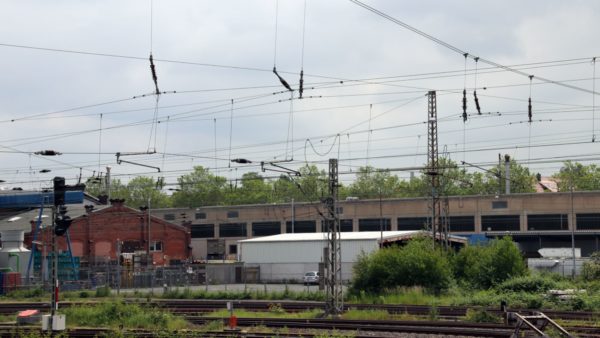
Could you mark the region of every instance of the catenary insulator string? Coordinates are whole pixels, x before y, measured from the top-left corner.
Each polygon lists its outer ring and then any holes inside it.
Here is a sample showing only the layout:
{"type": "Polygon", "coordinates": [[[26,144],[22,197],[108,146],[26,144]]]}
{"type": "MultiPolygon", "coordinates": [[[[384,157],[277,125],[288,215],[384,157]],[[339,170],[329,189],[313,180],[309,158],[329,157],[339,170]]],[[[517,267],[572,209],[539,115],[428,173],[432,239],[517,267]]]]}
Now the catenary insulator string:
{"type": "Polygon", "coordinates": [[[477,112],[478,112],[478,115],[482,115],[478,97],[477,96],[477,81],[478,65],[479,57],[475,57],[474,59],[475,63],[474,83],[474,90],[473,92],[474,96],[474,100],[477,112]]]}
{"type": "Polygon", "coordinates": [[[468,53],[464,53],[464,83],[463,90],[462,107],[463,115],[462,113],[463,122],[467,122],[467,111],[466,113],[467,107],[466,89],[467,75],[467,61],[468,53]]]}
{"type": "Polygon", "coordinates": [[[303,99],[304,84],[303,74],[304,75],[303,69],[304,61],[305,39],[306,14],[307,1],[305,0],[304,1],[304,10],[303,21],[302,40],[301,61],[301,68],[299,84],[299,99],[303,99]]]}
{"type": "Polygon", "coordinates": [[[529,85],[529,89],[528,108],[528,119],[531,124],[532,118],[532,104],[531,97],[532,85],[532,81],[534,77],[535,76],[531,75],[529,77],[530,82],[529,85]]]}

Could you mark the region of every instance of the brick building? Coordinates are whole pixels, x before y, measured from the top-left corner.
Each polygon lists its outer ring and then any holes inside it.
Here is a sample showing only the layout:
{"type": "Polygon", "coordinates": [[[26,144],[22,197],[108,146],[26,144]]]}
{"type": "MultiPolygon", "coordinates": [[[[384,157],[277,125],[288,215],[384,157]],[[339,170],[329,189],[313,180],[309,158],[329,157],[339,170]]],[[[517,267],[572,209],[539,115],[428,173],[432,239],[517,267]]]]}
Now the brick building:
{"type": "MultiPolygon", "coordinates": [[[[71,215],[70,210],[67,214],[74,219],[69,231],[73,256],[78,256],[82,261],[91,264],[117,260],[117,242],[121,243],[121,253],[131,253],[150,252],[154,266],[163,266],[185,261],[190,257],[190,232],[186,227],[172,223],[151,215],[150,227],[148,227],[148,213],[128,207],[123,204],[124,200],[111,200],[111,205],[97,210],[89,205],[83,215],[71,215]]],[[[58,244],[60,250],[67,251],[67,245],[65,237],[59,237],[58,244]]],[[[49,233],[44,230],[43,240],[48,240],[49,233]]]]}

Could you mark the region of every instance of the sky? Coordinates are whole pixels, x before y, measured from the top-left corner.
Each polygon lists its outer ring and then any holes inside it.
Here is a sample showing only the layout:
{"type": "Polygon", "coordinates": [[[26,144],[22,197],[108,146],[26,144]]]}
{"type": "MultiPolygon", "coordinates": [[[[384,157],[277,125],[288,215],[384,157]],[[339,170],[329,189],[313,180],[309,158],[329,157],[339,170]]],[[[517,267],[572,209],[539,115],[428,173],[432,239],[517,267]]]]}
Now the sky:
{"type": "Polygon", "coordinates": [[[525,1],[360,1],[469,55],[466,59],[461,53],[426,38],[351,1],[281,0],[195,1],[140,0],[122,1],[66,1],[4,1],[0,17],[0,175],[3,188],[39,189],[50,186],[53,176],[63,176],[72,184],[111,169],[112,176],[126,182],[139,175],[164,178],[167,187],[176,187],[178,177],[201,165],[233,181],[250,171],[261,172],[261,161],[267,177],[278,177],[269,161],[293,170],[312,163],[326,170],[328,158],[339,158],[340,181],[348,185],[361,165],[390,170],[403,179],[427,163],[428,91],[436,91],[440,156],[487,168],[497,162],[499,154],[506,154],[544,176],[557,172],[566,159],[592,164],[600,159],[600,113],[597,108],[599,85],[594,83],[594,56],[600,56],[600,2],[547,0],[525,1]],[[160,95],[156,96],[148,55],[153,55],[160,95]],[[295,92],[286,91],[272,71],[274,66],[295,92]],[[468,121],[462,119],[462,89],[466,89],[468,121]],[[300,70],[304,73],[304,98],[298,99],[300,70]],[[63,153],[59,156],[39,156],[34,153],[48,149],[63,153]],[[477,112],[472,91],[476,90],[482,113],[477,112]],[[532,123],[528,122],[528,98],[532,100],[532,123]],[[230,162],[236,158],[251,160],[250,165],[230,162]]]}

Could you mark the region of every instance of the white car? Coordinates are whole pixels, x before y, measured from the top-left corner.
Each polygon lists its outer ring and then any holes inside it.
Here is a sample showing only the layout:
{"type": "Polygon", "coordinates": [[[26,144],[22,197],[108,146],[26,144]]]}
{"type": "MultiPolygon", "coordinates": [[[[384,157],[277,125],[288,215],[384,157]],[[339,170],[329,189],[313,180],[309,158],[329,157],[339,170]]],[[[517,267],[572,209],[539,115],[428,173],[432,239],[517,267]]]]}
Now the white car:
{"type": "Polygon", "coordinates": [[[312,284],[319,284],[320,277],[318,271],[308,271],[310,272],[306,272],[303,278],[303,281],[305,285],[312,284]]]}

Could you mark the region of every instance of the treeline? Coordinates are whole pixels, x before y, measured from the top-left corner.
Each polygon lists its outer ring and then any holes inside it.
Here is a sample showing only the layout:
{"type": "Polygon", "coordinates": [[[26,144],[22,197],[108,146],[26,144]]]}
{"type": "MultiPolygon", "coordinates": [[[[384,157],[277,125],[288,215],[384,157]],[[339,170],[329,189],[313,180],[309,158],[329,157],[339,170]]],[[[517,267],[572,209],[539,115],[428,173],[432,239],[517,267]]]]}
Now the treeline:
{"type": "MultiPolygon", "coordinates": [[[[127,205],[135,208],[150,203],[152,208],[176,207],[195,207],[217,205],[226,205],[282,203],[309,201],[317,201],[328,194],[327,173],[312,165],[300,168],[300,176],[281,175],[278,179],[266,179],[257,172],[246,173],[240,179],[232,181],[222,176],[215,175],[208,169],[201,166],[194,167],[193,172],[180,176],[176,186],[157,189],[156,181],[150,177],[137,177],[124,184],[118,179],[111,181],[111,198],[124,198],[127,205]]],[[[344,199],[350,196],[363,199],[422,197],[429,195],[431,176],[424,171],[418,173],[409,179],[401,179],[393,172],[366,167],[362,167],[356,173],[353,182],[346,185],[342,184],[339,189],[339,198],[344,199]]],[[[495,194],[504,192],[506,183],[503,166],[489,169],[485,172],[474,172],[451,161],[441,159],[440,164],[442,174],[438,176],[440,180],[441,194],[450,196],[463,195],[495,194]]],[[[583,165],[579,163],[565,162],[562,169],[552,177],[557,179],[559,191],[569,191],[572,183],[574,190],[600,190],[600,168],[595,165],[583,165]]],[[[534,192],[539,175],[530,172],[528,168],[510,161],[510,178],[511,192],[516,193],[534,192]]],[[[87,192],[94,196],[106,193],[106,186],[88,183],[87,192]]]]}

